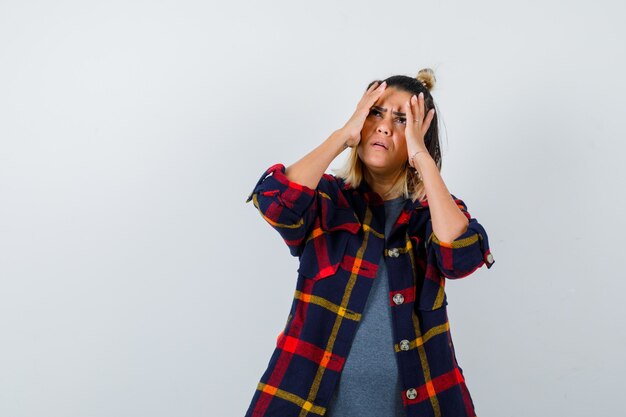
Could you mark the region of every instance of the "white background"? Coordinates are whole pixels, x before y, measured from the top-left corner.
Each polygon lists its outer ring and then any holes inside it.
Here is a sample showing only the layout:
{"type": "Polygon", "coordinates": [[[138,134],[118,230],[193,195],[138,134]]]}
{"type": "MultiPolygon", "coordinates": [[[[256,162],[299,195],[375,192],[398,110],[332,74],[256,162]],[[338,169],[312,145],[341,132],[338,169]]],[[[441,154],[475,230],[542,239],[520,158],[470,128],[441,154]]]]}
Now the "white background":
{"type": "MultiPolygon", "coordinates": [[[[480,417],[619,415],[624,372],[626,274],[623,269],[625,116],[624,6],[618,1],[329,2],[83,1],[1,1],[0,6],[0,417],[243,416],[289,312],[298,264],[278,235],[245,199],[265,169],[275,163],[291,164],[318,145],[349,118],[369,81],[397,74],[415,76],[422,67],[434,68],[438,83],[432,92],[440,109],[444,181],[487,230],[495,264],[459,281],[448,281],[449,315],[458,358],[480,417]]],[[[346,151],[329,168],[340,167],[346,151]]]]}

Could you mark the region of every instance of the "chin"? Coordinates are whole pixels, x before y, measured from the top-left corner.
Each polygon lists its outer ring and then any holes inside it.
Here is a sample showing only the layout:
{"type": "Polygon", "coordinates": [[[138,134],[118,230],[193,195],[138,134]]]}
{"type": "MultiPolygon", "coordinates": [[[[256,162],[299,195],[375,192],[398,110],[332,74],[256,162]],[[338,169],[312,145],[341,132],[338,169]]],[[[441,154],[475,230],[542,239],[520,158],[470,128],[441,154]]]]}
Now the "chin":
{"type": "Polygon", "coordinates": [[[389,165],[382,162],[375,161],[377,162],[371,163],[373,162],[364,162],[364,164],[367,169],[372,172],[379,173],[383,173],[389,169],[389,165]]]}
{"type": "Polygon", "coordinates": [[[362,160],[365,164],[369,166],[373,166],[381,168],[387,166],[390,162],[388,157],[387,156],[389,155],[378,154],[380,155],[372,154],[367,154],[362,160]]]}

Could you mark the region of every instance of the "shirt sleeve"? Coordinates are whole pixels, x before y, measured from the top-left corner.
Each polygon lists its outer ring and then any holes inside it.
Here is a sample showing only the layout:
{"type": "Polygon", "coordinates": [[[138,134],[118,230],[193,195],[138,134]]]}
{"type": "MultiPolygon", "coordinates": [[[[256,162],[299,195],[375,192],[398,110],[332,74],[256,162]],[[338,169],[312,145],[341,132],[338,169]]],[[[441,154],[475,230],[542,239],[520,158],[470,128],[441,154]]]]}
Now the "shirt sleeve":
{"type": "Polygon", "coordinates": [[[265,171],[247,198],[246,203],[252,201],[262,216],[281,236],[289,248],[290,252],[293,256],[300,256],[303,248],[305,239],[314,221],[318,211],[318,204],[316,196],[316,191],[308,187],[289,180],[285,174],[285,166],[279,163],[272,166],[265,171]]]}
{"type": "Polygon", "coordinates": [[[426,244],[429,263],[436,264],[437,268],[448,278],[455,279],[466,277],[483,265],[487,265],[489,269],[495,262],[490,251],[487,233],[483,226],[474,218],[470,215],[464,202],[460,199],[452,195],[453,199],[462,212],[469,220],[468,228],[464,233],[451,242],[441,242],[434,233],[432,227],[432,220],[429,219],[426,226],[426,234],[427,240],[426,244]]]}

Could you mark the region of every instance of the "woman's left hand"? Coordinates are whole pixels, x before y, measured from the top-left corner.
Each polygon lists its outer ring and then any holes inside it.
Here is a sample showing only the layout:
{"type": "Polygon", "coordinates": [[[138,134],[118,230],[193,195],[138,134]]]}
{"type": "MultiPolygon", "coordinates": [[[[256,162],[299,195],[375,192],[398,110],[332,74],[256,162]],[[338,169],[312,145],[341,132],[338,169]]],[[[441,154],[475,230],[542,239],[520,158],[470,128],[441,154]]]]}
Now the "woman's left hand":
{"type": "MultiPolygon", "coordinates": [[[[404,107],[406,115],[406,120],[405,135],[408,154],[408,159],[418,151],[422,150],[428,152],[424,141],[424,137],[434,117],[435,109],[431,109],[425,116],[425,107],[423,93],[420,94],[418,98],[414,94],[409,101],[405,103],[404,107]]],[[[410,159],[408,164],[411,164],[410,159]]]]}

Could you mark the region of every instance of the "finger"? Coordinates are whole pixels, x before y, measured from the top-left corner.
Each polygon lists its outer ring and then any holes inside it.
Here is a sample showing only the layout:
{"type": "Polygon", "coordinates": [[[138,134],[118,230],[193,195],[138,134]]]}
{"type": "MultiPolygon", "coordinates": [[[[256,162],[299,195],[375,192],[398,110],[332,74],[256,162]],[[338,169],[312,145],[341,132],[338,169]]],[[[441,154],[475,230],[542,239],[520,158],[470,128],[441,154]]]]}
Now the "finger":
{"type": "Polygon", "coordinates": [[[434,118],[435,113],[435,109],[433,108],[431,109],[430,109],[426,117],[423,127],[424,134],[427,132],[430,126],[431,122],[434,118]]]}
{"type": "Polygon", "coordinates": [[[377,85],[375,81],[363,95],[359,101],[357,108],[366,108],[368,112],[375,101],[376,101],[379,96],[377,93],[377,91],[381,90],[381,86],[384,91],[385,86],[383,86],[384,82],[377,85]]]}
{"type": "Polygon", "coordinates": [[[379,86],[378,82],[373,82],[363,94],[362,98],[366,97],[369,94],[373,91],[379,86]]]}
{"type": "Polygon", "coordinates": [[[412,109],[411,108],[410,102],[406,102],[404,105],[404,109],[406,114],[406,125],[407,127],[411,126],[414,120],[413,113],[412,109]]]}
{"type": "Polygon", "coordinates": [[[411,110],[413,114],[412,123],[417,125],[421,133],[421,128],[423,124],[423,117],[420,113],[419,109],[418,100],[417,96],[414,95],[412,98],[411,110]]]}
{"type": "Polygon", "coordinates": [[[368,88],[367,93],[371,93],[370,94],[375,91],[385,87],[386,86],[386,82],[377,82],[379,81],[375,82],[368,88]]]}
{"type": "Polygon", "coordinates": [[[420,116],[420,120],[423,120],[425,114],[424,107],[424,96],[423,92],[419,94],[418,101],[418,105],[419,109],[418,113],[420,116]]]}
{"type": "Polygon", "coordinates": [[[369,93],[374,90],[380,86],[380,82],[376,81],[368,88],[367,93],[369,93]]]}
{"type": "Polygon", "coordinates": [[[384,81],[377,85],[377,87],[371,91],[375,94],[379,92],[383,92],[386,87],[386,81],[385,83],[384,81]]]}
{"type": "Polygon", "coordinates": [[[369,93],[368,94],[367,104],[369,108],[370,107],[375,103],[385,90],[386,88],[386,83],[382,82],[376,89],[369,93]]]}
{"type": "Polygon", "coordinates": [[[371,85],[363,95],[363,98],[368,97],[373,94],[376,94],[377,91],[381,90],[381,86],[383,90],[386,85],[384,82],[380,83],[376,81],[371,85]]]}
{"type": "MultiPolygon", "coordinates": [[[[416,118],[420,124],[423,119],[424,118],[419,116],[419,112],[418,99],[416,95],[413,95],[411,99],[411,109],[416,118]]],[[[412,120],[413,123],[416,120],[412,120]]]]}

